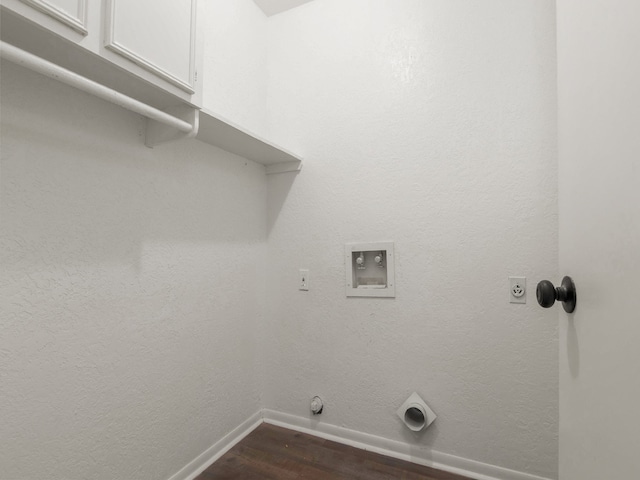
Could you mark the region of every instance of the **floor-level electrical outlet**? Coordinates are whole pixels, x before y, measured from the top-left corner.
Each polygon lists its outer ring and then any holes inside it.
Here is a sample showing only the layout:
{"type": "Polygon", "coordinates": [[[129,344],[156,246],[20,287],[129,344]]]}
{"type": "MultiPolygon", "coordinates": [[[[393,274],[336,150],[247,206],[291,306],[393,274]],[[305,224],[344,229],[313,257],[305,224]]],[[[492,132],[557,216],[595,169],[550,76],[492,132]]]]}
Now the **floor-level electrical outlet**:
{"type": "Polygon", "coordinates": [[[526,304],[526,277],[509,277],[509,299],[510,303],[522,304],[526,304]]]}
{"type": "Polygon", "coordinates": [[[307,269],[300,269],[299,272],[299,290],[304,291],[308,291],[309,289],[309,270],[307,269]]]}

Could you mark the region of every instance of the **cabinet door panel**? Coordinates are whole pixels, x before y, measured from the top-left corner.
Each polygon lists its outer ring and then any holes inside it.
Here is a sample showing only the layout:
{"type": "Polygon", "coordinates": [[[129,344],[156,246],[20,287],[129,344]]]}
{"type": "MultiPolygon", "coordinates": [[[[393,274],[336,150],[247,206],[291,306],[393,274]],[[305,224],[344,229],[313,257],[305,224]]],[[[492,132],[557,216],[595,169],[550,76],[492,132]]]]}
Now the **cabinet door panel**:
{"type": "Polygon", "coordinates": [[[34,8],[43,12],[76,31],[86,36],[88,32],[87,27],[87,0],[20,0],[24,3],[34,8]]]}
{"type": "Polygon", "coordinates": [[[106,12],[106,34],[105,47],[115,52],[170,83],[189,93],[194,93],[195,32],[196,0],[175,0],[159,2],[155,0],[108,0],[106,12]]]}

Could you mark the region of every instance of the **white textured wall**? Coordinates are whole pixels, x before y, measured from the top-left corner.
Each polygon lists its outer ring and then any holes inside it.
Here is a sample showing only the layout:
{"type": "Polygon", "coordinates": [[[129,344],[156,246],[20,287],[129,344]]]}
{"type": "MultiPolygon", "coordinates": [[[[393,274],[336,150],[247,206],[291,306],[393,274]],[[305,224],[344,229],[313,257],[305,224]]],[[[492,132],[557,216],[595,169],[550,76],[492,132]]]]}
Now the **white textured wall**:
{"type": "Polygon", "coordinates": [[[144,145],[144,122],[140,117],[15,66],[2,63],[2,139],[0,216],[0,476],[4,479],[167,479],[262,407],[256,372],[254,324],[260,322],[266,237],[266,184],[263,167],[193,140],[147,149],[144,145]]]}
{"type": "Polygon", "coordinates": [[[302,173],[270,176],[268,216],[265,209],[266,183],[263,168],[193,140],[146,150],[141,118],[8,64],[2,68],[2,149],[0,205],[0,412],[0,467],[6,478],[167,478],[263,406],[287,413],[307,415],[310,396],[321,393],[327,405],[321,421],[468,458],[550,477],[557,475],[557,335],[555,318],[540,313],[531,291],[526,307],[506,304],[506,276],[527,275],[532,290],[537,280],[557,276],[557,257],[553,1],[411,1],[319,0],[267,20],[251,1],[200,1],[205,20],[205,105],[230,119],[300,150],[307,159],[302,173]],[[345,299],[343,248],[344,242],[394,240],[397,254],[397,299],[345,299]],[[417,438],[404,430],[393,412],[413,389],[425,397],[440,417],[427,433],[417,438]],[[297,292],[297,268],[311,268],[311,292],[297,292]],[[269,301],[263,301],[266,271],[269,301]]]}
{"type": "Polygon", "coordinates": [[[535,282],[557,276],[557,224],[554,1],[534,1],[318,0],[270,19],[268,119],[274,141],[303,146],[306,165],[294,181],[288,174],[269,179],[269,350],[266,368],[271,374],[265,390],[265,407],[307,417],[311,395],[320,394],[327,404],[320,421],[459,456],[551,478],[557,477],[558,368],[557,320],[543,311],[535,302],[535,282]],[[394,240],[396,246],[396,299],[345,298],[343,243],[394,240]],[[394,411],[414,389],[423,396],[439,416],[435,424],[423,435],[415,436],[402,426],[394,411]],[[528,277],[529,301],[525,306],[507,304],[507,276],[522,275],[528,277]],[[310,292],[297,291],[297,268],[310,268],[310,292]]]}
{"type": "Polygon", "coordinates": [[[577,290],[577,308],[571,316],[561,310],[557,316],[560,326],[560,476],[563,480],[640,479],[640,409],[640,348],[640,298],[638,294],[640,261],[640,58],[638,54],[640,3],[627,1],[601,2],[594,0],[558,0],[558,73],[560,257],[560,274],[573,276],[577,290]]]}

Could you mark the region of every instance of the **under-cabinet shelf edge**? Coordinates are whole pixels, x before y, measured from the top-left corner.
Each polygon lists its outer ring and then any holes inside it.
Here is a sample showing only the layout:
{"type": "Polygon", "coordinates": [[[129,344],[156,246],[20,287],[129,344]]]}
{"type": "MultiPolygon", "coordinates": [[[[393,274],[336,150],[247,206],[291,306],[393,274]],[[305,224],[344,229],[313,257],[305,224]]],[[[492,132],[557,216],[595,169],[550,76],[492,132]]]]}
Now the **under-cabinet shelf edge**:
{"type": "Polygon", "coordinates": [[[201,109],[200,114],[200,124],[196,138],[201,141],[215,146],[232,153],[267,166],[267,174],[301,170],[302,158],[288,150],[273,143],[206,109],[201,109]]]}

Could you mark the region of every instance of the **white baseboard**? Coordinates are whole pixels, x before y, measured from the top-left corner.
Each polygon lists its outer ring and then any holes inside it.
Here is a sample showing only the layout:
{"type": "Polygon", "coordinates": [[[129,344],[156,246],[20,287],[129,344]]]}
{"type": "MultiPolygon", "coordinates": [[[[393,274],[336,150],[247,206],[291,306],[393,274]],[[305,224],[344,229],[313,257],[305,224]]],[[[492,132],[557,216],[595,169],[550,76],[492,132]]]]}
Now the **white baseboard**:
{"type": "Polygon", "coordinates": [[[262,411],[258,411],[236,428],[197,457],[171,477],[169,480],[192,480],[205,470],[208,466],[217,460],[261,424],[263,423],[262,415],[262,411]]]}
{"type": "Polygon", "coordinates": [[[480,480],[552,480],[546,478],[496,466],[423,448],[417,448],[413,445],[328,424],[314,422],[309,418],[301,417],[266,409],[256,413],[172,476],[169,480],[193,480],[211,464],[221,457],[263,422],[298,431],[347,445],[399,459],[480,480]]]}
{"type": "Polygon", "coordinates": [[[300,417],[266,409],[262,411],[264,422],[309,434],[347,445],[399,459],[480,480],[551,480],[546,478],[479,462],[427,449],[418,449],[413,445],[328,424],[313,422],[308,418],[300,417]]]}

